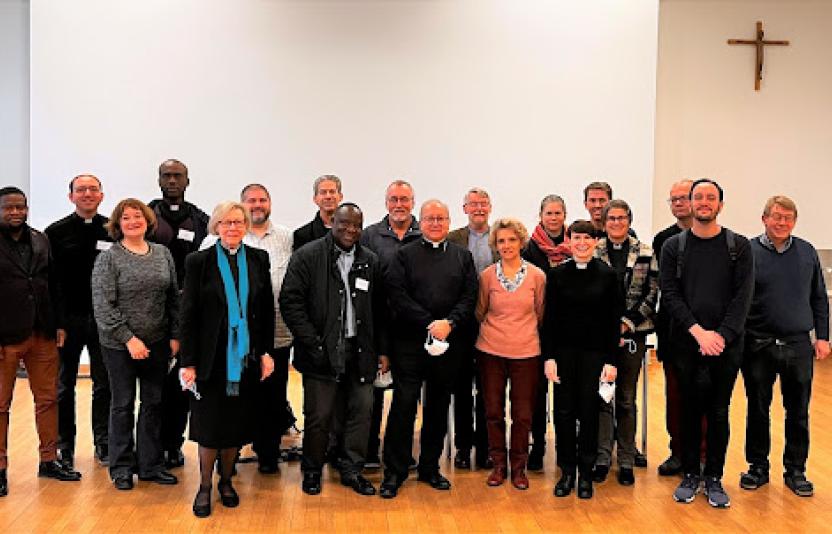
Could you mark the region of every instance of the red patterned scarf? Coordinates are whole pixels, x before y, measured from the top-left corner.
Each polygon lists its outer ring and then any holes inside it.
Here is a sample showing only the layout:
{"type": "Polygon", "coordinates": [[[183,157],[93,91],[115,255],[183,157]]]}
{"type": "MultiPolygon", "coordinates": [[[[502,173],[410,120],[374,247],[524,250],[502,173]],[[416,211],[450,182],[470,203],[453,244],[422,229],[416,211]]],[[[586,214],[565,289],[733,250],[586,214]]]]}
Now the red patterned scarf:
{"type": "Polygon", "coordinates": [[[538,224],[533,232],[532,239],[546,255],[549,261],[550,266],[554,267],[560,264],[572,256],[568,235],[565,235],[566,230],[564,227],[564,241],[556,245],[544,229],[541,224],[538,224]]]}

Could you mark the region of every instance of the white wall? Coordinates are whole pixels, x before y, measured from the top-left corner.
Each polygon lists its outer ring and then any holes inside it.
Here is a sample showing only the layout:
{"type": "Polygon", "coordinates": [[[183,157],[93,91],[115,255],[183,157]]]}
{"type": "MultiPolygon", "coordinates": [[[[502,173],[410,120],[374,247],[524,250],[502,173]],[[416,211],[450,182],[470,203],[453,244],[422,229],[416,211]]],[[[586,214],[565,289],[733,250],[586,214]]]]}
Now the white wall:
{"type": "Polygon", "coordinates": [[[0,186],[14,185],[28,192],[29,188],[29,0],[0,0],[0,186]]]}
{"type": "Polygon", "coordinates": [[[190,165],[192,184],[187,197],[208,210],[219,200],[235,196],[244,183],[261,180],[273,189],[275,219],[294,227],[312,218],[311,183],[318,174],[334,173],[344,178],[346,197],[362,205],[370,222],[383,216],[383,188],[392,178],[403,177],[414,182],[418,202],[435,195],[451,202],[454,226],[464,224],[460,196],[474,184],[491,190],[497,215],[516,215],[533,222],[541,196],[555,191],[566,198],[571,218],[584,215],[580,189],[591,179],[607,179],[637,212],[636,228],[646,235],[650,230],[654,157],[655,83],[658,0],[525,0],[369,1],[141,0],[32,1],[31,175],[34,225],[42,225],[69,210],[63,191],[69,177],[85,170],[99,175],[105,183],[107,209],[127,194],[147,199],[157,196],[156,167],[164,158],[177,157],[190,165]]]}
{"type": "Polygon", "coordinates": [[[819,248],[832,248],[828,203],[832,186],[832,43],[829,39],[829,24],[832,19],[832,2],[825,0],[662,0],[660,9],[654,230],[672,222],[665,201],[671,183],[681,177],[713,177],[726,188],[726,202],[721,222],[751,236],[761,233],[760,215],[766,199],[775,194],[786,194],[797,200],[800,216],[796,232],[812,241],[819,248]],[[754,39],[756,20],[763,20],[766,39],[792,41],[789,47],[766,47],[762,91],[754,92],[754,47],[727,45],[728,38],[754,39]]]}

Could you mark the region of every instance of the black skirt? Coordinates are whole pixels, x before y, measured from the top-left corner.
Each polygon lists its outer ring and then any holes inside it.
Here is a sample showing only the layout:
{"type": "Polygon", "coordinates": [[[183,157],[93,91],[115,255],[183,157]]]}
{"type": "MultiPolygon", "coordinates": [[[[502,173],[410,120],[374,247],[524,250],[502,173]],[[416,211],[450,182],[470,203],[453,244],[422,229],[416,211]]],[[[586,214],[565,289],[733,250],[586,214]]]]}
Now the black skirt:
{"type": "Polygon", "coordinates": [[[227,396],[226,391],[226,358],[224,354],[217,354],[214,367],[208,380],[197,382],[197,389],[202,397],[198,401],[189,392],[191,412],[190,417],[189,438],[204,447],[216,449],[240,447],[253,441],[256,420],[257,400],[257,390],[260,374],[259,364],[255,360],[248,358],[242,373],[238,396],[227,396]]]}

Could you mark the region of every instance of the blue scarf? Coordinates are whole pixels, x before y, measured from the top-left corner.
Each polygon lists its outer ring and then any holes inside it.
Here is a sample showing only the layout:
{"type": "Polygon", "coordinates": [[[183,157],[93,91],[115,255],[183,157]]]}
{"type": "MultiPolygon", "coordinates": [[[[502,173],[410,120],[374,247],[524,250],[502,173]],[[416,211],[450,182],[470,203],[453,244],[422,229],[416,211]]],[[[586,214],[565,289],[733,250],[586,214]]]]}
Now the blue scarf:
{"type": "Polygon", "coordinates": [[[239,386],[245,359],[249,352],[250,341],[247,320],[247,304],[249,289],[245,247],[241,245],[237,254],[239,290],[235,285],[229,261],[218,240],[216,245],[219,268],[223,283],[228,309],[227,315],[228,319],[227,352],[226,362],[227,366],[227,374],[226,395],[231,396],[239,396],[239,386]]]}

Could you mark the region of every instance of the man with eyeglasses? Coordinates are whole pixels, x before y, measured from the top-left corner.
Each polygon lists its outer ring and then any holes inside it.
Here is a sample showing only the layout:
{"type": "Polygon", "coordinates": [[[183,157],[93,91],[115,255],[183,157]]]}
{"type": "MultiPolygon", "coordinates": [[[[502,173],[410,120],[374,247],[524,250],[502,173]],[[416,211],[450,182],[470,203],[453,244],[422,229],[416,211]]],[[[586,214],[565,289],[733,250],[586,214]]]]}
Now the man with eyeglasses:
{"type": "Polygon", "coordinates": [[[466,249],[448,241],[450,219],[447,205],[436,199],[425,201],[420,210],[421,238],[400,248],[389,266],[386,281],[390,305],[396,317],[391,329],[392,350],[391,362],[394,379],[394,393],[384,441],[384,457],[385,471],[380,493],[383,498],[394,498],[408,475],[417,405],[423,382],[425,386],[418,479],[438,490],[449,490],[452,484],[439,472],[439,460],[446,435],[450,397],[465,350],[465,338],[463,334],[473,321],[478,289],[477,273],[471,253],[466,249]]]}
{"type": "Polygon", "coordinates": [[[293,250],[297,250],[308,243],[324,236],[329,232],[332,225],[335,210],[343,199],[341,179],[337,176],[333,175],[321,175],[313,182],[313,201],[319,209],[312,221],[294,231],[293,236],[293,250]]]}
{"type": "Polygon", "coordinates": [[[100,347],[97,327],[93,316],[92,303],[91,276],[95,260],[100,252],[109,248],[113,242],[104,226],[109,219],[97,212],[104,197],[102,185],[96,175],[82,174],[70,180],[68,198],[75,207],[73,213],[49,225],[45,231],[50,242],[56,281],[63,297],[54,308],[59,330],[57,342],[60,358],[57,396],[58,408],[58,453],[60,461],[70,470],[74,468],[76,423],[75,388],[82,349],[87,348],[92,386],[91,422],[95,457],[101,465],[108,465],[108,426],[111,396],[108,377],[100,347]]]}
{"type": "MultiPolygon", "coordinates": [[[[383,272],[394,258],[397,251],[406,244],[419,239],[422,234],[418,222],[412,213],[415,201],[415,196],[411,184],[404,180],[398,179],[389,184],[385,193],[385,203],[388,214],[380,221],[369,226],[363,230],[360,243],[378,255],[383,272]]],[[[369,439],[366,466],[369,470],[380,468],[380,433],[382,420],[385,388],[375,388],[373,410],[369,439]]]]}
{"type": "Polygon", "coordinates": [[[770,408],[774,383],[779,374],[785,414],[784,482],[797,496],[812,496],[815,488],[805,475],[809,446],[809,411],[814,359],[822,360],[829,356],[829,305],[821,265],[816,251],[810,243],[792,234],[797,218],[797,206],[789,197],[778,195],[767,199],[762,216],[765,231],[750,242],[755,262],[754,296],[746,325],[746,342],[742,370],[748,404],[745,453],[749,468],[740,478],[740,487],[753,491],[769,482],[770,425],[770,408]],[[815,342],[809,336],[813,329],[815,333],[815,342]]]}
{"type": "MultiPolygon", "coordinates": [[[[179,288],[184,287],[185,257],[192,252],[198,251],[201,243],[208,234],[208,215],[193,204],[185,201],[185,192],[190,183],[188,169],[184,163],[175,159],[168,159],[161,163],[158,170],[158,183],[163,197],[152,201],[147,205],[154,211],[157,221],[157,226],[151,240],[168,248],[174,260],[179,288]]],[[[180,367],[178,361],[167,374],[162,393],[162,444],[165,456],[165,466],[169,469],[182,466],[185,460],[181,448],[184,441],[184,432],[188,421],[189,401],[187,392],[182,390],[178,376],[180,367]]]]}
{"type": "MultiPolygon", "coordinates": [[[[670,440],[669,445],[670,455],[658,468],[658,473],[663,476],[673,476],[682,472],[682,456],[681,417],[682,403],[679,392],[678,381],[671,360],[672,352],[669,348],[668,316],[662,311],[661,296],[655,326],[657,341],[657,358],[662,362],[665,379],[666,415],[666,427],[670,440]],[[667,351],[664,344],[668,345],[667,351]]],[[[672,214],[677,221],[655,235],[652,247],[658,261],[660,262],[662,247],[668,239],[690,228],[693,221],[690,199],[690,191],[693,180],[685,179],[672,184],[667,201],[672,214]]]]}
{"type": "Polygon", "coordinates": [[[723,207],[723,190],[715,181],[703,177],[691,185],[692,227],[668,240],[663,247],[660,268],[660,285],[663,305],[670,318],[670,350],[679,381],[680,394],[684,398],[682,432],[684,443],[682,463],[685,477],[672,495],[677,502],[691,503],[703,485],[710,505],[717,508],[730,507],[730,499],[721,482],[730,433],[729,410],[731,397],[742,359],[745,323],[751,301],[754,279],[753,255],[747,239],[718,224],[717,218],[723,207]],[[707,448],[704,472],[700,465],[699,445],[701,440],[703,414],[707,421],[707,448]]]}
{"type": "MultiPolygon", "coordinates": [[[[465,353],[454,389],[454,440],[457,451],[454,460],[454,467],[462,469],[471,469],[471,448],[476,450],[476,467],[484,469],[489,468],[488,443],[484,407],[475,358],[474,344],[477,337],[477,328],[475,323],[468,333],[470,339],[465,342],[465,353]],[[473,393],[472,384],[476,380],[476,399],[473,393]]],[[[490,265],[499,259],[496,251],[489,246],[489,218],[492,208],[489,194],[483,189],[474,187],[464,195],[463,210],[468,218],[468,224],[449,233],[447,240],[471,251],[478,274],[490,265]]]]}

